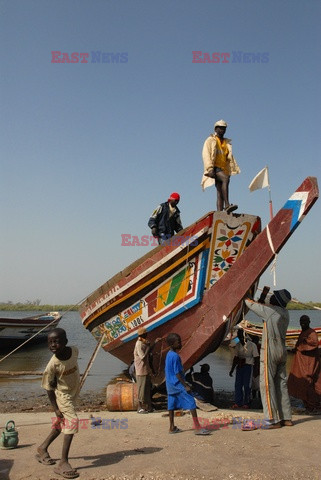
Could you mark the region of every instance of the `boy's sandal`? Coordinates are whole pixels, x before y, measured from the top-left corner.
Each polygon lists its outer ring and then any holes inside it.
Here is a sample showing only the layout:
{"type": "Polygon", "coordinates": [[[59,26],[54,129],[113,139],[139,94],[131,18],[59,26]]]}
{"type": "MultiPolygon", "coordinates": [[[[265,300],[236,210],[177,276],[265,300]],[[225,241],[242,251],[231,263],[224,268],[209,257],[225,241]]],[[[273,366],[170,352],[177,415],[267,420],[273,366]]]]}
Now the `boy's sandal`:
{"type": "Polygon", "coordinates": [[[69,470],[65,470],[61,467],[58,466],[54,468],[54,473],[63,477],[63,478],[70,479],[74,479],[79,477],[79,473],[74,469],[69,470]]]}
{"type": "Polygon", "coordinates": [[[38,462],[44,465],[52,465],[56,464],[56,461],[50,457],[49,453],[47,452],[45,452],[42,454],[37,453],[35,456],[38,462]]]}
{"type": "Polygon", "coordinates": [[[149,412],[143,409],[139,409],[137,412],[137,413],[142,414],[146,414],[149,412]]]}
{"type": "Polygon", "coordinates": [[[182,430],[175,426],[174,429],[174,430],[168,432],[171,434],[181,433],[182,431],[182,430]]]}
{"type": "Polygon", "coordinates": [[[195,431],[195,435],[209,435],[212,433],[208,430],[203,428],[201,429],[199,429],[195,431]]]}

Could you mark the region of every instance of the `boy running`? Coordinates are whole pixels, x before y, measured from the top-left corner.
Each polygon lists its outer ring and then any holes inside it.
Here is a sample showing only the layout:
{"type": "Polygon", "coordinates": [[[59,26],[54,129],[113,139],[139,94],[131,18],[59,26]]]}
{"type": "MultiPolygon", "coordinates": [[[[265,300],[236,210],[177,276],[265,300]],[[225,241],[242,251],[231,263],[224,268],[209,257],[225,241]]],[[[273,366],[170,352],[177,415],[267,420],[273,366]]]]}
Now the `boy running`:
{"type": "Polygon", "coordinates": [[[79,388],[79,372],[77,360],[78,358],[78,348],[66,346],[68,342],[65,330],[61,328],[54,328],[48,335],[48,345],[53,355],[44,372],[42,380],[42,387],[47,391],[48,397],[55,412],[56,418],[49,435],[37,449],[36,459],[41,463],[45,465],[52,465],[56,463],[49,455],[48,449],[52,442],[63,432],[64,436],[61,460],[54,469],[55,473],[67,479],[73,479],[79,477],[79,473],[70,466],[68,458],[70,448],[74,434],[78,432],[78,418],[75,409],[75,404],[79,388]]]}

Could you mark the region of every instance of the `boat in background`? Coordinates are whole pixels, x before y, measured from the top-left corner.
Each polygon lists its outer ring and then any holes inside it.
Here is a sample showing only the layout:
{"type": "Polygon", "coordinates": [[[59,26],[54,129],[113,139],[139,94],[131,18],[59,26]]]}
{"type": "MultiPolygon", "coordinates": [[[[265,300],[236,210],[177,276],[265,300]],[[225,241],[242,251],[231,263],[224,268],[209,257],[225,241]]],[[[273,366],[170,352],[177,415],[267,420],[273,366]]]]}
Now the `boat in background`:
{"type": "MultiPolygon", "coordinates": [[[[258,337],[261,340],[263,329],[263,325],[259,325],[251,323],[245,320],[245,321],[240,322],[239,327],[243,329],[243,331],[252,336],[258,337]]],[[[292,350],[295,346],[298,338],[302,331],[301,329],[292,328],[288,328],[286,335],[286,339],[285,343],[287,350],[292,350]]],[[[319,348],[321,348],[321,327],[312,327],[315,332],[316,332],[318,336],[318,340],[319,348]]]]}
{"type": "Polygon", "coordinates": [[[50,312],[42,314],[20,318],[0,317],[0,346],[3,348],[13,347],[20,344],[29,339],[34,335],[36,335],[30,342],[34,343],[46,340],[49,331],[57,327],[62,316],[57,312],[50,312]]]}
{"type": "Polygon", "coordinates": [[[212,211],[169,240],[168,244],[157,247],[116,275],[90,295],[80,306],[80,314],[84,327],[89,330],[104,349],[128,365],[132,362],[138,327],[144,326],[148,332],[148,338],[152,342],[158,337],[162,337],[153,350],[155,377],[153,381],[158,384],[164,381],[164,364],[167,351],[166,336],[173,331],[182,337],[182,347],[180,354],[185,369],[189,368],[206,356],[217,349],[226,336],[240,320],[244,309],[244,297],[255,294],[259,279],[316,201],[319,195],[316,177],[307,177],[261,233],[261,218],[252,215],[212,211]]]}

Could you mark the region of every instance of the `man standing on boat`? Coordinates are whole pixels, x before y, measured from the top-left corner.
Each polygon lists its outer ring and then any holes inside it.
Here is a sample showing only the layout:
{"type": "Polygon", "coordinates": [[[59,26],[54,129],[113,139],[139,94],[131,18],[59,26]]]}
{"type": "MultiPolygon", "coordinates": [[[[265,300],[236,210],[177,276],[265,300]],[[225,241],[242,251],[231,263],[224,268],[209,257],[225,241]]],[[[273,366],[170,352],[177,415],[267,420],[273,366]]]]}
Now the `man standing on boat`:
{"type": "Polygon", "coordinates": [[[164,244],[171,237],[176,233],[183,229],[182,223],[180,217],[180,211],[177,206],[180,200],[180,195],[174,191],[169,197],[167,202],[160,204],[154,211],[148,221],[148,225],[151,229],[151,232],[154,237],[158,239],[158,244],[164,244]]]}
{"type": "Polygon", "coordinates": [[[321,414],[321,361],[318,346],[318,334],[310,326],[310,318],[306,315],[300,316],[300,323],[302,331],[298,338],[295,348],[295,356],[291,367],[291,371],[288,380],[288,388],[289,392],[293,397],[301,399],[306,407],[307,413],[312,414],[321,414]]]}
{"type": "Polygon", "coordinates": [[[232,212],[238,208],[238,206],[229,203],[229,189],[230,175],[232,175],[240,173],[240,169],[233,156],[232,151],[231,139],[225,138],[224,135],[228,124],[223,120],[219,120],[214,125],[214,134],[211,134],[205,141],[202,152],[202,156],[204,165],[204,172],[201,184],[203,190],[215,183],[217,191],[217,210],[220,211],[232,212]]]}
{"type": "Polygon", "coordinates": [[[290,400],[287,387],[286,360],[287,354],[285,344],[287,330],[289,322],[289,315],[286,306],[291,299],[291,295],[286,289],[274,291],[270,299],[270,305],[264,304],[265,298],[265,294],[260,297],[259,302],[255,302],[249,298],[245,300],[246,306],[260,317],[264,323],[263,327],[262,342],[260,356],[260,387],[261,397],[265,418],[268,422],[264,429],[275,429],[284,426],[293,426],[290,400]]]}

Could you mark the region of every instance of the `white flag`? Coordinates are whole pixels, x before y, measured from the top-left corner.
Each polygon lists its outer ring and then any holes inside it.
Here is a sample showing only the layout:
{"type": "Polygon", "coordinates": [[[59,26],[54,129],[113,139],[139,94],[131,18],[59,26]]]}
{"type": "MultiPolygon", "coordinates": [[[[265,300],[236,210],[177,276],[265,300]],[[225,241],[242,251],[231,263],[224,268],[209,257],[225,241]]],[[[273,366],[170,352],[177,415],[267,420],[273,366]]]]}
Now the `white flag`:
{"type": "Polygon", "coordinates": [[[250,191],[254,191],[255,190],[264,188],[268,186],[269,186],[268,167],[265,167],[254,177],[249,186],[250,191]]]}

